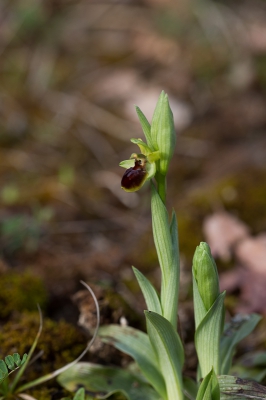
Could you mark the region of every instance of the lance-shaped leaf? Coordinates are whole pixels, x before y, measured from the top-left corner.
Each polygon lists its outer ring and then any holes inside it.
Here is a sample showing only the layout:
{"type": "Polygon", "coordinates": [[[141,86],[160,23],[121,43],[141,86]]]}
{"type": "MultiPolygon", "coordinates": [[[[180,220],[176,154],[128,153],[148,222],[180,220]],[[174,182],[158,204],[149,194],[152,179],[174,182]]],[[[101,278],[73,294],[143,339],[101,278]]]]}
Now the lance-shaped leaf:
{"type": "Polygon", "coordinates": [[[215,373],[212,369],[205,377],[201,383],[197,395],[196,400],[220,400],[220,390],[218,381],[217,377],[215,373]]]}
{"type": "Polygon", "coordinates": [[[224,315],[224,302],[225,292],[222,292],[218,297],[213,305],[202,320],[196,330],[195,337],[195,344],[198,356],[200,368],[201,376],[205,377],[210,371],[213,368],[216,374],[220,373],[221,360],[220,357],[220,347],[221,327],[223,323],[224,315]]]}
{"type": "Polygon", "coordinates": [[[149,311],[153,311],[161,315],[162,315],[162,311],[160,302],[159,297],[155,289],[148,279],[137,269],[134,267],[132,267],[135,275],[137,279],[143,294],[147,307],[149,311]]]}
{"type": "Polygon", "coordinates": [[[193,303],[194,307],[195,325],[196,330],[207,313],[207,311],[205,307],[199,292],[196,280],[195,279],[193,271],[192,270],[193,288],[193,303]]]}
{"type": "Polygon", "coordinates": [[[148,334],[155,353],[157,356],[157,361],[165,382],[168,400],[172,399],[179,400],[183,399],[182,369],[184,361],[184,352],[182,344],[178,334],[170,322],[166,319],[158,314],[153,312],[145,311],[148,334]]]}
{"type": "Polygon", "coordinates": [[[258,382],[262,382],[266,375],[266,351],[257,351],[255,352],[250,352],[245,354],[236,360],[233,365],[230,369],[230,374],[245,379],[250,379],[254,380],[258,382]]]}
{"type": "Polygon", "coordinates": [[[236,346],[240,341],[251,333],[261,319],[261,316],[257,314],[253,314],[249,315],[238,315],[233,318],[225,327],[221,340],[221,356],[222,360],[221,373],[226,375],[229,371],[232,363],[232,360],[236,346]]]}
{"type": "Polygon", "coordinates": [[[160,400],[160,395],[147,383],[143,380],[141,376],[132,373],[126,370],[113,367],[105,367],[90,363],[80,362],[59,375],[58,380],[61,385],[68,390],[73,392],[82,387],[84,387],[87,393],[98,399],[103,399],[107,398],[113,394],[118,393],[123,394],[127,400],[160,400]]]}
{"type": "Polygon", "coordinates": [[[261,385],[256,382],[250,380],[242,379],[238,377],[225,375],[218,376],[218,378],[220,389],[220,400],[246,400],[250,399],[265,400],[266,398],[266,387],[261,385]]]}
{"type": "MultiPolygon", "coordinates": [[[[168,290],[171,295],[172,300],[171,302],[173,309],[170,314],[177,318],[178,302],[179,291],[180,275],[180,264],[179,249],[178,228],[176,214],[173,209],[172,216],[170,226],[170,230],[172,246],[172,278],[169,283],[169,287],[168,290]]],[[[175,326],[175,321],[173,321],[173,326],[175,326]]]]}
{"type": "Polygon", "coordinates": [[[72,399],[75,400],[85,400],[85,390],[84,388],[80,388],[75,394],[74,398],[72,399]]]}
{"type": "Polygon", "coordinates": [[[154,241],[161,269],[162,276],[161,291],[161,303],[163,312],[163,316],[167,319],[176,327],[177,311],[177,296],[179,280],[178,273],[179,268],[177,262],[177,256],[175,253],[177,244],[175,242],[173,251],[172,240],[176,241],[177,239],[174,225],[176,221],[172,223],[172,237],[171,234],[168,219],[168,213],[158,193],[152,184],[151,189],[151,199],[152,221],[153,233],[154,241]]]}
{"type": "Polygon", "coordinates": [[[129,327],[124,327],[117,325],[107,325],[109,326],[104,326],[99,329],[99,335],[103,342],[110,344],[132,357],[138,365],[142,373],[156,390],[164,399],[166,391],[164,380],[158,368],[156,356],[149,340],[148,335],[136,329],[129,327]]]}
{"type": "Polygon", "coordinates": [[[186,400],[195,400],[197,395],[198,389],[198,385],[192,378],[185,376],[183,378],[183,390],[185,397],[186,400]]]}
{"type": "Polygon", "coordinates": [[[136,111],[140,122],[146,139],[147,141],[148,146],[153,150],[155,149],[153,145],[153,142],[151,136],[151,128],[150,124],[145,116],[138,106],[137,108],[136,106],[136,111]]]}

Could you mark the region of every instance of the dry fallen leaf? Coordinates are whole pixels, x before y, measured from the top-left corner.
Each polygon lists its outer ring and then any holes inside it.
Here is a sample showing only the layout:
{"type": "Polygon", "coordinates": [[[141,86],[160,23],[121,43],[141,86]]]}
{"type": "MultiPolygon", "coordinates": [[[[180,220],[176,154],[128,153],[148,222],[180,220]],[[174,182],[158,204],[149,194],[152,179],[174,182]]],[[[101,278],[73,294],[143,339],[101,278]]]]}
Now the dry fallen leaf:
{"type": "MultiPolygon", "coordinates": [[[[264,282],[266,282],[266,233],[263,233],[254,238],[250,237],[247,237],[236,246],[235,252],[236,256],[241,263],[247,266],[247,268],[255,274],[260,273],[264,275],[264,282]]],[[[266,292],[265,294],[265,301],[266,299],[266,292]]]]}
{"type": "Polygon", "coordinates": [[[256,237],[247,237],[237,244],[234,250],[234,254],[239,264],[239,266],[228,272],[222,274],[220,281],[221,290],[226,290],[230,293],[236,290],[240,290],[239,304],[237,308],[237,312],[243,312],[247,313],[256,312],[266,314],[266,293],[265,289],[266,275],[266,232],[256,237]]]}
{"type": "Polygon", "coordinates": [[[206,239],[212,250],[212,254],[216,257],[220,257],[222,260],[227,261],[231,258],[232,249],[237,243],[247,237],[249,233],[249,228],[241,221],[231,214],[224,211],[221,211],[207,217],[204,222],[203,228],[206,239]]]}

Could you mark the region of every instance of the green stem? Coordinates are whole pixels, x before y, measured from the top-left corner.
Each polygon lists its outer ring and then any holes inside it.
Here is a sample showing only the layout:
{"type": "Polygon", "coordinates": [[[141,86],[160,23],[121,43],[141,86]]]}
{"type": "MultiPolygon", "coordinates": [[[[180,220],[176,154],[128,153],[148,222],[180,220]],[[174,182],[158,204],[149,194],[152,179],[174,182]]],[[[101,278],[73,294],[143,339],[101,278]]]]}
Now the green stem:
{"type": "Polygon", "coordinates": [[[166,176],[158,172],[158,174],[156,174],[157,188],[158,193],[164,204],[166,204],[166,176]]]}

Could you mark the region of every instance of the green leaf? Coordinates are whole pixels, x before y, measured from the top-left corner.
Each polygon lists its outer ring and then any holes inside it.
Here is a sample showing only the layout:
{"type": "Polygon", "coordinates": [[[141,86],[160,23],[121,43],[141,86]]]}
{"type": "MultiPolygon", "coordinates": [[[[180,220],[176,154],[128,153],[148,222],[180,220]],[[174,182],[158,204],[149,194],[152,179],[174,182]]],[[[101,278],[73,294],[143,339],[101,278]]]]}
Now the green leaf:
{"type": "Polygon", "coordinates": [[[185,399],[188,400],[195,400],[197,395],[198,390],[198,386],[196,382],[192,379],[188,377],[184,376],[186,377],[183,377],[183,383],[185,399]]]}
{"type": "Polygon", "coordinates": [[[156,390],[164,399],[166,391],[164,381],[162,376],[158,369],[156,357],[149,340],[148,335],[136,329],[129,327],[124,327],[117,325],[108,325],[100,328],[98,333],[102,341],[112,345],[123,352],[130,355],[137,363],[142,373],[156,390]]]}
{"type": "Polygon", "coordinates": [[[157,293],[155,289],[148,279],[137,269],[134,267],[132,267],[135,275],[138,281],[139,285],[141,289],[146,302],[147,307],[149,311],[153,311],[158,313],[158,314],[162,315],[162,311],[160,301],[157,293]]]}
{"type": "Polygon", "coordinates": [[[18,368],[21,364],[21,358],[19,354],[18,353],[14,353],[13,356],[14,361],[18,368]]]}
{"type": "Polygon", "coordinates": [[[28,355],[25,353],[23,356],[21,363],[22,366],[27,360],[28,356],[28,355]]]}
{"type": "Polygon", "coordinates": [[[182,369],[184,361],[184,350],[179,336],[171,323],[166,319],[158,314],[153,312],[145,311],[148,333],[149,337],[155,353],[157,354],[157,361],[165,381],[167,394],[166,399],[172,399],[179,400],[183,399],[182,386],[182,369]]]}
{"type": "Polygon", "coordinates": [[[5,361],[9,369],[11,370],[15,369],[15,363],[13,357],[10,355],[9,355],[5,357],[5,361]]]}
{"type": "Polygon", "coordinates": [[[153,145],[152,139],[151,136],[151,128],[150,124],[147,119],[143,113],[140,109],[140,108],[136,106],[136,111],[140,122],[146,139],[148,146],[153,150],[155,149],[153,145]]]}
{"type": "Polygon", "coordinates": [[[256,382],[250,380],[242,379],[238,377],[225,375],[218,376],[218,378],[220,389],[220,400],[242,400],[249,399],[266,400],[266,387],[261,385],[256,382]]]}
{"type": "Polygon", "coordinates": [[[80,362],[59,375],[58,380],[61,385],[68,390],[73,392],[82,386],[91,395],[97,398],[102,399],[107,398],[113,394],[118,393],[122,394],[129,400],[160,400],[160,397],[151,386],[144,381],[143,378],[126,370],[113,367],[105,367],[90,363],[80,362]]]}
{"type": "Polygon", "coordinates": [[[266,370],[264,366],[264,368],[254,367],[247,367],[241,363],[242,359],[238,360],[237,359],[237,363],[234,363],[232,367],[230,369],[230,374],[236,376],[237,376],[243,379],[252,379],[253,381],[262,382],[264,379],[266,375],[266,370]]]}
{"type": "Polygon", "coordinates": [[[2,360],[0,360],[0,372],[1,370],[4,374],[8,374],[8,369],[6,363],[2,360]]]}
{"type": "Polygon", "coordinates": [[[256,351],[254,352],[250,352],[246,354],[243,355],[240,359],[241,364],[251,367],[266,367],[266,351],[256,351]]]}
{"type": "Polygon", "coordinates": [[[177,295],[178,286],[177,267],[175,264],[175,257],[173,257],[172,240],[168,219],[168,213],[158,193],[153,185],[151,185],[151,201],[152,223],[154,241],[162,273],[161,296],[161,304],[163,312],[163,316],[167,319],[176,327],[177,295]]]}
{"type": "Polygon", "coordinates": [[[172,216],[170,226],[170,230],[172,249],[172,260],[171,275],[169,278],[166,296],[167,296],[168,300],[166,299],[169,318],[175,328],[177,326],[178,304],[179,289],[180,275],[180,267],[179,250],[178,231],[177,220],[176,215],[173,209],[172,216]]]}
{"type": "Polygon", "coordinates": [[[0,386],[1,384],[8,376],[8,374],[3,373],[0,369],[0,386]]]}
{"type": "Polygon", "coordinates": [[[197,395],[196,400],[220,400],[220,392],[218,380],[215,373],[212,369],[205,377],[201,383],[197,395]]]}
{"type": "Polygon", "coordinates": [[[222,292],[218,297],[213,305],[202,320],[196,330],[195,337],[195,344],[198,356],[201,374],[203,378],[209,373],[212,368],[213,368],[216,374],[220,374],[221,359],[220,358],[220,347],[221,327],[223,323],[224,313],[224,302],[225,292],[222,292]]]}
{"type": "Polygon", "coordinates": [[[261,319],[261,316],[257,314],[253,314],[249,315],[238,315],[233,318],[230,323],[225,326],[224,332],[221,339],[221,356],[222,360],[221,373],[226,374],[228,373],[232,364],[232,360],[236,346],[240,341],[251,333],[261,319]]]}
{"type": "Polygon", "coordinates": [[[80,388],[76,393],[73,399],[74,400],[85,400],[85,390],[84,388],[80,388]]]}
{"type": "Polygon", "coordinates": [[[197,283],[196,282],[193,271],[192,270],[193,288],[193,303],[194,307],[195,325],[196,330],[207,313],[207,311],[205,307],[199,292],[197,283]]]}

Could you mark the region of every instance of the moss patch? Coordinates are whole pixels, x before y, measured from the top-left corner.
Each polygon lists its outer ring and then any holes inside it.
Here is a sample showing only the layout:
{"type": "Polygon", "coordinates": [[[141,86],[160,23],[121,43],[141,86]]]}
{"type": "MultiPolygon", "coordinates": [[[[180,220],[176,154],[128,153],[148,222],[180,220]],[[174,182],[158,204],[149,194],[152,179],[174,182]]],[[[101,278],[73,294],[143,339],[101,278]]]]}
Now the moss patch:
{"type": "Polygon", "coordinates": [[[19,312],[26,311],[36,311],[36,304],[40,305],[41,309],[44,309],[47,303],[47,292],[41,279],[29,271],[25,271],[19,275],[15,270],[1,275],[0,276],[0,317],[4,318],[9,316],[15,311],[19,312]]]}
{"type": "MultiPolygon", "coordinates": [[[[86,345],[86,340],[83,334],[73,326],[64,321],[56,322],[44,317],[43,329],[34,354],[42,353],[41,357],[32,364],[26,371],[27,381],[31,380],[53,371],[63,366],[72,361],[82,352],[86,345]]],[[[0,333],[0,341],[1,345],[0,352],[0,359],[2,359],[7,355],[16,352],[20,354],[28,353],[39,328],[39,317],[38,313],[25,313],[20,316],[20,321],[11,320],[4,325],[0,333]]]]}

